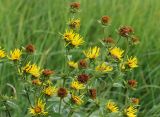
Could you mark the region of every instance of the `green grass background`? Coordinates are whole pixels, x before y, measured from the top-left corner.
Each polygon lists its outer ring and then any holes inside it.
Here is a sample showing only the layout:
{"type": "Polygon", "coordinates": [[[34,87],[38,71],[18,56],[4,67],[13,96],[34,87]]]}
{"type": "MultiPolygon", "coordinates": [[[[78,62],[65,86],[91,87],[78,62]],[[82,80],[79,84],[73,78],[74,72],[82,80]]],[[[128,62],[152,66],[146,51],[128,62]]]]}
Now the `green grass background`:
{"type": "MultiPolygon", "coordinates": [[[[86,42],[82,48],[91,45],[99,44],[99,40],[101,37],[101,28],[97,21],[101,16],[105,15],[109,15],[112,20],[112,24],[109,30],[109,34],[111,34],[116,41],[118,38],[116,31],[121,25],[129,25],[133,27],[136,35],[140,38],[141,43],[137,47],[130,50],[130,54],[134,53],[138,56],[140,63],[140,67],[129,77],[134,78],[138,81],[138,87],[136,91],[132,95],[141,99],[139,117],[160,117],[160,71],[159,73],[160,67],[160,0],[79,0],[81,3],[81,13],[78,15],[81,19],[81,28],[80,33],[84,38],[86,42]]],[[[33,43],[36,47],[36,54],[35,61],[41,65],[45,65],[45,67],[53,69],[58,69],[62,67],[62,62],[64,58],[63,53],[64,49],[63,42],[59,34],[64,32],[66,28],[66,23],[68,19],[68,6],[71,0],[0,0],[0,46],[4,47],[8,51],[13,48],[18,47],[24,46],[29,43],[33,43]]],[[[0,91],[5,92],[9,92],[7,88],[6,83],[10,83],[14,86],[18,88],[19,86],[16,79],[11,70],[11,66],[7,65],[3,66],[0,63],[0,91]]],[[[13,115],[14,117],[18,116],[15,111],[13,115]]],[[[26,102],[21,102],[22,105],[26,102]]],[[[123,47],[123,40],[122,45],[123,47]]]]}

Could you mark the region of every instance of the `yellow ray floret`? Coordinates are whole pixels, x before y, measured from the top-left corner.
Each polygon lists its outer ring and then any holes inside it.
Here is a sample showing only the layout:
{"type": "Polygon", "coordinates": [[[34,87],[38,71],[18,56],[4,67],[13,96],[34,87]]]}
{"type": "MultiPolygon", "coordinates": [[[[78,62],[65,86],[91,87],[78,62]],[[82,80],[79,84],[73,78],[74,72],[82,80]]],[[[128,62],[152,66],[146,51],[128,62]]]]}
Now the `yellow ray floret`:
{"type": "Polygon", "coordinates": [[[16,49],[12,51],[10,51],[10,56],[8,58],[14,61],[19,60],[21,59],[22,51],[20,49],[16,49]]]}
{"type": "Polygon", "coordinates": [[[56,94],[57,90],[58,89],[52,86],[49,86],[47,87],[43,90],[44,94],[48,96],[52,96],[52,95],[56,94]]]}
{"type": "Polygon", "coordinates": [[[124,111],[126,116],[129,117],[137,117],[136,112],[137,114],[137,110],[136,107],[135,107],[131,105],[132,106],[127,107],[124,111]]]}
{"type": "Polygon", "coordinates": [[[27,63],[25,67],[22,68],[22,69],[25,73],[29,73],[36,78],[40,77],[41,71],[42,71],[39,66],[38,66],[35,64],[31,64],[29,63],[31,62],[27,63]]]}
{"type": "Polygon", "coordinates": [[[85,87],[85,85],[81,83],[77,82],[79,81],[74,81],[72,82],[71,83],[71,88],[75,89],[76,90],[84,89],[85,87]]]}
{"type": "Polygon", "coordinates": [[[73,39],[75,35],[74,31],[72,30],[66,30],[64,34],[63,35],[64,40],[68,42],[72,40],[73,40],[73,39]]]}
{"type": "Polygon", "coordinates": [[[114,48],[110,48],[109,51],[110,54],[115,58],[121,60],[121,59],[123,56],[124,50],[119,49],[121,48],[115,47],[114,48]]]}
{"type": "Polygon", "coordinates": [[[75,34],[74,38],[71,40],[71,44],[76,47],[78,47],[78,46],[83,44],[84,42],[83,38],[78,34],[75,34]]]}
{"type": "Polygon", "coordinates": [[[72,94],[71,98],[73,103],[78,104],[76,105],[81,105],[85,102],[80,98],[82,97],[76,96],[72,94]]]}
{"type": "Polygon", "coordinates": [[[118,112],[119,111],[118,107],[115,102],[111,101],[108,101],[107,105],[106,103],[106,109],[107,109],[112,112],[118,112]]]}
{"type": "Polygon", "coordinates": [[[0,50],[0,58],[4,58],[6,55],[5,51],[1,49],[0,50]]]}
{"type": "Polygon", "coordinates": [[[113,67],[108,65],[106,64],[108,63],[103,62],[105,63],[101,63],[103,64],[97,66],[95,69],[96,71],[105,72],[109,72],[113,70],[113,67]]]}
{"type": "Polygon", "coordinates": [[[33,116],[42,115],[46,115],[48,112],[45,111],[45,103],[42,103],[44,102],[40,99],[38,99],[38,103],[37,101],[36,105],[34,105],[34,106],[29,108],[29,113],[33,116]]]}
{"type": "Polygon", "coordinates": [[[96,46],[93,48],[89,48],[89,50],[85,51],[83,51],[84,55],[88,58],[90,59],[94,59],[98,57],[100,53],[100,48],[96,46]]]}
{"type": "Polygon", "coordinates": [[[128,67],[132,69],[138,67],[138,61],[136,57],[132,57],[131,55],[131,57],[127,59],[127,63],[128,67]]]}
{"type": "Polygon", "coordinates": [[[73,61],[69,61],[68,63],[69,67],[74,68],[78,68],[78,63],[73,61]]]}
{"type": "Polygon", "coordinates": [[[68,25],[72,28],[79,28],[80,26],[80,19],[70,19],[68,24],[70,24],[68,25]]]}

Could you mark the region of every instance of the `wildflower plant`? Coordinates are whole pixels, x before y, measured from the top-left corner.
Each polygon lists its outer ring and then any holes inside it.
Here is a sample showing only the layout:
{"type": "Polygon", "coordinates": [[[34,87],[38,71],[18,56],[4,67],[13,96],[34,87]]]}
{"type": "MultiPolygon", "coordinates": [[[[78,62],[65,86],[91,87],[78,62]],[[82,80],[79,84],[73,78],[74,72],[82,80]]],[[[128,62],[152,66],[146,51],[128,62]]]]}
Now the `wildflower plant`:
{"type": "MultiPolygon", "coordinates": [[[[81,29],[80,18],[76,16],[80,11],[80,3],[75,2],[70,4],[70,17],[66,24],[68,24],[68,28],[60,35],[62,39],[60,40],[64,42],[65,54],[65,63],[63,70],[56,71],[44,68],[39,64],[34,62],[34,60],[28,56],[34,56],[35,48],[34,44],[29,44],[24,48],[17,49],[11,50],[9,54],[4,49],[0,48],[0,60],[5,64],[4,60],[12,62],[12,66],[16,66],[15,71],[17,75],[17,83],[22,84],[22,92],[18,93],[24,96],[26,101],[28,101],[25,107],[26,114],[29,116],[35,116],[39,117],[44,116],[59,116],[57,117],[66,116],[70,117],[78,115],[85,116],[89,117],[95,114],[98,116],[111,116],[112,114],[116,117],[121,116],[136,117],[138,113],[139,103],[139,99],[129,94],[136,89],[137,85],[137,81],[128,77],[128,73],[132,73],[139,65],[138,58],[134,55],[130,55],[129,50],[130,46],[136,42],[135,37],[133,34],[133,30],[130,26],[126,26],[120,27],[117,33],[121,39],[115,40],[106,32],[111,24],[111,18],[108,16],[102,16],[99,21],[103,34],[104,38],[100,40],[101,45],[95,45],[90,46],[85,42],[85,38],[79,33],[80,27],[81,29]],[[119,89],[121,89],[123,95],[125,95],[122,102],[118,102],[116,95],[113,95],[112,92],[108,92],[108,90],[114,92],[119,89]],[[82,54],[76,53],[80,58],[77,59],[73,56],[72,50],[78,50],[82,54]],[[120,45],[118,41],[124,42],[125,47],[120,45]]],[[[0,99],[3,103],[7,115],[11,116],[10,107],[8,107],[7,102],[11,99],[9,97],[5,97],[0,94],[1,98],[0,99]]]]}

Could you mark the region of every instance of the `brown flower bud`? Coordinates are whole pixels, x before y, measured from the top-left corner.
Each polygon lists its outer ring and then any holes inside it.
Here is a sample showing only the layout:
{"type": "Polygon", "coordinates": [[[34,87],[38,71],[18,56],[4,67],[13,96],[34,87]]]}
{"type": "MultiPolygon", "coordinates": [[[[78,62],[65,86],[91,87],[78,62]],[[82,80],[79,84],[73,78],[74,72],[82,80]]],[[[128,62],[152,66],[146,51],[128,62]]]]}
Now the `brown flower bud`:
{"type": "Polygon", "coordinates": [[[133,29],[129,26],[124,26],[119,29],[119,34],[124,37],[128,37],[132,32],[133,34],[133,29]]]}
{"type": "Polygon", "coordinates": [[[102,41],[109,44],[114,44],[115,43],[113,39],[110,37],[106,38],[102,41]]]}
{"type": "Polygon", "coordinates": [[[140,101],[138,98],[131,98],[131,102],[134,104],[138,105],[140,101]]]}
{"type": "Polygon", "coordinates": [[[32,84],[37,85],[41,85],[42,82],[38,79],[34,79],[36,80],[32,80],[32,84]]]}
{"type": "Polygon", "coordinates": [[[35,51],[35,47],[31,44],[28,44],[26,47],[26,51],[29,53],[33,53],[35,51]]]}
{"type": "Polygon", "coordinates": [[[87,83],[87,82],[89,79],[89,75],[85,74],[80,74],[78,77],[78,81],[82,83],[87,83]]]}
{"type": "Polygon", "coordinates": [[[89,89],[89,95],[92,99],[96,99],[96,95],[97,95],[96,89],[89,89]]]}
{"type": "Polygon", "coordinates": [[[135,80],[128,80],[128,85],[133,88],[135,88],[137,85],[137,81],[135,80]]]}
{"type": "Polygon", "coordinates": [[[70,5],[71,8],[74,9],[79,9],[80,7],[80,3],[78,2],[72,2],[70,5]]]}
{"type": "Polygon", "coordinates": [[[132,36],[131,39],[132,39],[132,43],[135,45],[139,44],[140,42],[138,37],[134,36],[132,36]]]}
{"type": "Polygon", "coordinates": [[[66,89],[61,87],[61,88],[58,89],[57,93],[58,97],[62,98],[66,97],[68,93],[66,89]]]}
{"type": "Polygon", "coordinates": [[[53,71],[48,69],[44,69],[46,70],[42,70],[44,71],[42,72],[44,76],[49,76],[53,74],[55,72],[53,71]]]}
{"type": "Polygon", "coordinates": [[[110,21],[110,17],[108,16],[103,16],[101,19],[101,23],[104,25],[108,24],[110,21]]]}
{"type": "Polygon", "coordinates": [[[83,59],[79,61],[79,68],[87,68],[87,61],[83,59]]]}

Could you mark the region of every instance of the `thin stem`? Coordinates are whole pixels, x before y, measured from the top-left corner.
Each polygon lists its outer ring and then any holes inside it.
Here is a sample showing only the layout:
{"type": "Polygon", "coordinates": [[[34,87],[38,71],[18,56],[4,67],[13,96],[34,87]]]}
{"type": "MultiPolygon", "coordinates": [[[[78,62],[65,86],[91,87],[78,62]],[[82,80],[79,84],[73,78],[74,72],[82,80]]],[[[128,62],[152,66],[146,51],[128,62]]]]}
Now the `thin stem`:
{"type": "Polygon", "coordinates": [[[6,114],[10,115],[8,116],[11,117],[11,115],[7,105],[5,104],[7,103],[3,104],[5,106],[6,110],[6,114]]]}
{"type": "Polygon", "coordinates": [[[61,110],[62,98],[60,98],[59,109],[59,115],[61,112],[61,110]]]}

